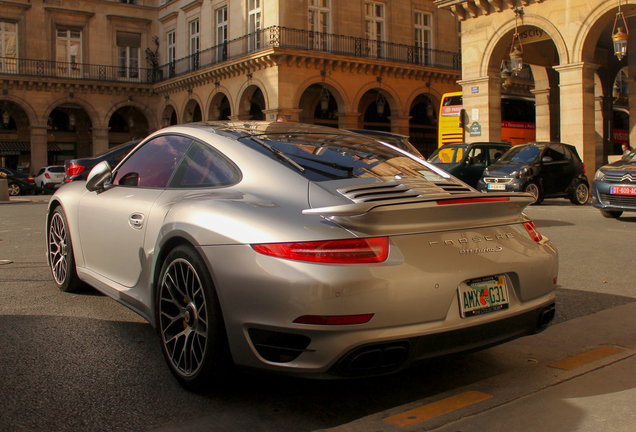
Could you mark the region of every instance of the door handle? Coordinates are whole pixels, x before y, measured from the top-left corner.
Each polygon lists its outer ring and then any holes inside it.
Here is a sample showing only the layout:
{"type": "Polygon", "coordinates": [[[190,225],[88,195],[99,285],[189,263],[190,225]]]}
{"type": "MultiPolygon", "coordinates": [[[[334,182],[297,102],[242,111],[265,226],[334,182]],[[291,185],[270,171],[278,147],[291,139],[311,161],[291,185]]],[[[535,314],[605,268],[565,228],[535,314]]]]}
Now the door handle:
{"type": "Polygon", "coordinates": [[[139,213],[134,213],[129,216],[129,224],[133,229],[140,230],[143,228],[144,220],[145,219],[143,214],[139,213]]]}

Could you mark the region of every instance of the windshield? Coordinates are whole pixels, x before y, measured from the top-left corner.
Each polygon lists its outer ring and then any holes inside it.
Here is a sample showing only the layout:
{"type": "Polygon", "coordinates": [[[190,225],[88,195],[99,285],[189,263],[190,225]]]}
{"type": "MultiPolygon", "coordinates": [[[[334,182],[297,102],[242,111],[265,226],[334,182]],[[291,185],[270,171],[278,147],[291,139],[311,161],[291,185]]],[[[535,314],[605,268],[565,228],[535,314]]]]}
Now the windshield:
{"type": "Polygon", "coordinates": [[[373,140],[359,135],[325,134],[271,134],[240,138],[240,142],[286,165],[312,181],[323,181],[353,178],[374,177],[385,180],[400,178],[425,178],[432,181],[441,181],[445,178],[425,165],[399,151],[383,145],[373,140]]]}
{"type": "Polygon", "coordinates": [[[522,145],[520,146],[514,146],[501,157],[498,162],[512,162],[533,163],[537,160],[545,146],[533,145],[522,145]]]}
{"type": "Polygon", "coordinates": [[[636,150],[633,150],[633,151],[626,155],[622,157],[622,160],[628,162],[636,162],[636,150]]]}

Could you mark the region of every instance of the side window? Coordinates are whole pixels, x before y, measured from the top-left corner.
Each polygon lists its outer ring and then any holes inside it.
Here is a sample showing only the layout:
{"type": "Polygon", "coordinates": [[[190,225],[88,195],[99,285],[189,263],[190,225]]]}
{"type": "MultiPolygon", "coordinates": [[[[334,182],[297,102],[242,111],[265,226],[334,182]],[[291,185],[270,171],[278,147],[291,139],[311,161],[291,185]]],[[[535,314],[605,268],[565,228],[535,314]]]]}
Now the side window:
{"type": "Polygon", "coordinates": [[[488,152],[489,152],[489,158],[490,162],[489,163],[491,164],[495,162],[502,156],[505,151],[504,149],[498,148],[494,147],[496,148],[490,148],[488,152]]]}
{"type": "Polygon", "coordinates": [[[486,155],[485,153],[481,147],[475,147],[471,149],[469,156],[469,160],[471,165],[476,166],[485,166],[486,164],[486,155]]]}
{"type": "Polygon", "coordinates": [[[229,185],[238,182],[240,176],[239,172],[228,159],[208,146],[200,143],[195,143],[186,154],[178,168],[173,179],[170,184],[170,188],[212,187],[229,185]]]}
{"type": "Polygon", "coordinates": [[[546,156],[551,157],[554,162],[564,161],[566,160],[565,151],[563,147],[559,145],[550,145],[547,149],[546,154],[545,152],[544,157],[546,156]]]}
{"type": "Polygon", "coordinates": [[[173,174],[177,166],[192,143],[192,139],[180,136],[165,135],[157,137],[146,143],[129,157],[116,172],[113,185],[134,186],[150,188],[165,188],[173,174]]]}

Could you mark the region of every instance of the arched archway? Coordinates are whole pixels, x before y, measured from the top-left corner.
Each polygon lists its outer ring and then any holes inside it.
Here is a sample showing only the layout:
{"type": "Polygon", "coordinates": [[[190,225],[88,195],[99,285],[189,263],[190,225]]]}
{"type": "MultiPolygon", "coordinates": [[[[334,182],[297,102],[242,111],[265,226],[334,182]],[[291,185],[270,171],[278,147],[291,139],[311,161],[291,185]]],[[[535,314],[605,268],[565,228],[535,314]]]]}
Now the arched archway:
{"type": "Polygon", "coordinates": [[[245,119],[252,120],[265,120],[265,115],[263,111],[267,108],[262,90],[257,85],[249,85],[243,93],[240,99],[239,112],[239,116],[245,119]]]}
{"type": "Polygon", "coordinates": [[[426,157],[433,153],[438,146],[437,125],[437,116],[434,102],[429,95],[424,94],[420,94],[412,101],[409,113],[409,130],[410,142],[426,157]]]}
{"type": "Polygon", "coordinates": [[[310,123],[339,128],[339,108],[338,99],[342,99],[334,88],[324,83],[316,83],[307,87],[300,97],[299,106],[301,113],[300,122],[310,123]]]}
{"type": "Polygon", "coordinates": [[[231,111],[230,102],[228,98],[225,94],[221,92],[217,92],[213,97],[210,102],[210,106],[208,112],[208,120],[213,121],[225,120],[229,120],[231,115],[231,111]]]}

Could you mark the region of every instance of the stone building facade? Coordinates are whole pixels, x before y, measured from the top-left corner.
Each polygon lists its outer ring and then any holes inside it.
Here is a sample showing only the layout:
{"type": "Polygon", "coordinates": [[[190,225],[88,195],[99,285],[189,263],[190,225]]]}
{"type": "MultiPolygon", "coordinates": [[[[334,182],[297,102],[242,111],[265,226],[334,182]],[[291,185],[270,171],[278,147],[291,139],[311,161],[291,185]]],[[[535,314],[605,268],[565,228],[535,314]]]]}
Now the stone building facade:
{"type": "Polygon", "coordinates": [[[290,121],[318,123],[340,128],[385,130],[409,136],[425,155],[437,146],[436,118],[442,93],[459,90],[461,62],[459,54],[459,22],[448,9],[439,9],[432,0],[356,0],[352,1],[318,0],[127,0],[120,2],[104,0],[0,0],[0,87],[2,91],[2,122],[0,126],[0,165],[12,168],[20,167],[32,173],[48,164],[61,164],[69,158],[93,156],[113,146],[169,125],[202,120],[277,119],[280,114],[290,121]]]}
{"type": "Polygon", "coordinates": [[[481,131],[481,136],[467,136],[467,141],[500,140],[501,134],[502,61],[509,61],[515,32],[520,35],[523,63],[531,67],[532,79],[530,83],[512,78],[512,92],[534,96],[536,105],[536,139],[542,141],[559,141],[575,145],[586,166],[588,176],[592,177],[596,169],[607,162],[609,155],[620,154],[620,143],[629,136],[631,143],[636,143],[635,128],[636,116],[630,116],[625,125],[619,125],[620,114],[629,113],[636,102],[636,98],[630,97],[632,76],[629,72],[636,59],[630,52],[636,49],[636,32],[630,31],[627,46],[627,56],[620,59],[613,53],[612,36],[619,26],[636,29],[636,6],[614,0],[570,1],[566,0],[438,0],[434,3],[442,9],[451,11],[461,23],[462,79],[458,82],[462,87],[464,108],[468,116],[478,115],[481,131]]]}

